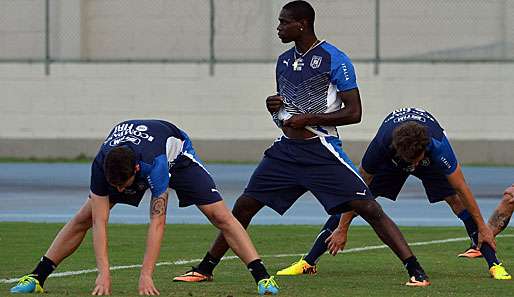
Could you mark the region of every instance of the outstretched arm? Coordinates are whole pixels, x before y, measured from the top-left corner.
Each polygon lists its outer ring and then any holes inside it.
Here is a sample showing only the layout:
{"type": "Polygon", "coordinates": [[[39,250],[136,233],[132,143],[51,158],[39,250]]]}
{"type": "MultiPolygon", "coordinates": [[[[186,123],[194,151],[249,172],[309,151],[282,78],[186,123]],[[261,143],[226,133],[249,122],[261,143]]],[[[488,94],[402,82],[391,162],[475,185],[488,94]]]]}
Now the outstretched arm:
{"type": "Polygon", "coordinates": [[[472,216],[473,220],[477,226],[479,234],[477,246],[480,250],[482,243],[487,243],[494,249],[496,249],[495,239],[491,230],[485,223],[475,198],[472,193],[464,178],[460,165],[458,165],[454,172],[447,176],[448,181],[456,191],[459,196],[462,200],[467,210],[470,214],[472,216]]]}
{"type": "Polygon", "coordinates": [[[91,192],[90,197],[92,204],[92,227],[93,243],[96,259],[98,274],[95,284],[95,287],[92,292],[92,295],[111,295],[111,282],[108,255],[108,246],[107,227],[109,216],[109,212],[110,210],[108,197],[104,196],[99,196],[91,192]]]}
{"type": "Polygon", "coordinates": [[[492,231],[495,236],[504,230],[508,225],[514,210],[514,184],[504,191],[503,197],[500,203],[495,210],[489,219],[488,224],[492,231]]]}
{"type": "Polygon", "coordinates": [[[139,285],[139,295],[159,295],[160,293],[155,286],[153,282],[152,275],[154,271],[156,262],[159,257],[162,239],[163,238],[166,220],[166,213],[168,198],[168,191],[166,191],[157,197],[152,197],[150,207],[150,224],[148,230],[146,249],[140,276],[139,285]]]}
{"type": "Polygon", "coordinates": [[[347,234],[351,223],[353,218],[357,216],[354,211],[350,211],[343,214],[340,219],[338,227],[332,233],[325,241],[327,245],[328,250],[331,255],[335,256],[339,250],[343,250],[346,244],[347,240],[347,234]]]}

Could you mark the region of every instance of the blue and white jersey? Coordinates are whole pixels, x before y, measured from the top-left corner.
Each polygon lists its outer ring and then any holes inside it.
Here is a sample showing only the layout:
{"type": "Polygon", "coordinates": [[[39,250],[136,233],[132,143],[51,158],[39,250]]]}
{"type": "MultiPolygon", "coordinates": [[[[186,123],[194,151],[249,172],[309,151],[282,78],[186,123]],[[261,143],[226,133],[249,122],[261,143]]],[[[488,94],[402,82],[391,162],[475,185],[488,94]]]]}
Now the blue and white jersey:
{"type": "MultiPolygon", "coordinates": [[[[279,111],[273,114],[273,119],[278,127],[282,126],[283,121],[295,114],[316,113],[329,113],[341,109],[343,103],[337,96],[337,92],[346,91],[357,88],[355,71],[352,63],[348,56],[334,46],[322,40],[320,43],[302,55],[294,47],[279,56],[276,67],[276,77],[277,93],[284,98],[283,105],[279,111]]],[[[307,129],[321,136],[339,136],[335,126],[308,126],[307,129]]]]}
{"type": "Polygon", "coordinates": [[[433,116],[426,111],[418,108],[403,108],[392,112],[386,117],[373,140],[370,144],[363,158],[362,163],[363,168],[370,174],[374,174],[382,168],[392,165],[408,172],[411,172],[415,169],[411,165],[398,158],[392,144],[392,135],[395,128],[403,123],[410,121],[414,121],[425,126],[427,129],[430,140],[425,152],[425,157],[417,166],[429,166],[446,175],[452,174],[457,168],[458,162],[444,130],[433,116]]]}
{"type": "Polygon", "coordinates": [[[107,196],[118,191],[107,183],[103,169],[104,159],[106,155],[112,148],[120,146],[125,146],[133,150],[136,156],[140,169],[132,186],[125,189],[126,194],[132,194],[150,189],[153,197],[158,197],[167,190],[170,179],[170,171],[176,159],[180,156],[185,156],[198,163],[198,159],[192,145],[191,141],[186,133],[170,123],[162,120],[128,120],[117,125],[113,128],[101,146],[99,151],[92,164],[90,190],[95,194],[101,196],[107,196]]]}

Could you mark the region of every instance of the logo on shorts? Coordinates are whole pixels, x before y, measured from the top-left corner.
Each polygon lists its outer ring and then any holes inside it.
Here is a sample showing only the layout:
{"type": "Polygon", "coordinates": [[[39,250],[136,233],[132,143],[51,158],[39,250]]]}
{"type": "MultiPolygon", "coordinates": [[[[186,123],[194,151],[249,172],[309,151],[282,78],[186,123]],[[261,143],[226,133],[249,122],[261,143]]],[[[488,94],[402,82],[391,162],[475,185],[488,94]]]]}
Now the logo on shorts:
{"type": "Polygon", "coordinates": [[[310,65],[312,69],[316,69],[320,67],[322,61],[322,57],[321,56],[313,55],[311,61],[310,60],[310,65]]]}
{"type": "Polygon", "coordinates": [[[214,192],[219,193],[217,189],[211,189],[211,192],[214,192]]]}
{"type": "Polygon", "coordinates": [[[357,195],[364,196],[366,195],[366,189],[364,189],[363,192],[356,192],[357,195]]]}

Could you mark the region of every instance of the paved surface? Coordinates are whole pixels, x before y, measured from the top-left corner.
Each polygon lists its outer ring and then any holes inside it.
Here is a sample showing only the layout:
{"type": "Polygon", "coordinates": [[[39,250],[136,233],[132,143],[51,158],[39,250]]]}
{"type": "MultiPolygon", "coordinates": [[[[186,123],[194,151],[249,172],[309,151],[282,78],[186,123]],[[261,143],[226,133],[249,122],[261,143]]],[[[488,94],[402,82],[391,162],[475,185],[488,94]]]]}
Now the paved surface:
{"type": "MultiPolygon", "coordinates": [[[[90,164],[12,164],[2,163],[0,167],[0,221],[62,222],[66,222],[80,207],[87,198],[89,182],[90,164]]],[[[410,178],[395,204],[384,198],[378,200],[385,210],[399,225],[420,226],[448,226],[461,224],[444,202],[430,205],[426,199],[421,183],[416,178],[410,178]]],[[[499,201],[504,189],[514,182],[514,167],[466,167],[464,171],[466,178],[478,200],[480,206],[485,217],[490,215],[499,201]]],[[[309,193],[299,199],[296,203],[284,216],[280,216],[270,209],[266,208],[257,215],[253,222],[257,224],[322,224],[328,216],[313,196],[309,193]]],[[[212,174],[226,202],[231,206],[244,188],[256,165],[225,165],[211,164],[207,166],[212,174]]],[[[138,208],[121,205],[114,206],[110,221],[114,223],[148,223],[148,207],[149,197],[146,197],[138,208]]],[[[207,223],[207,221],[196,207],[178,208],[178,202],[173,192],[169,205],[168,214],[168,223],[207,223]]],[[[360,218],[354,223],[365,224],[360,218]]]]}

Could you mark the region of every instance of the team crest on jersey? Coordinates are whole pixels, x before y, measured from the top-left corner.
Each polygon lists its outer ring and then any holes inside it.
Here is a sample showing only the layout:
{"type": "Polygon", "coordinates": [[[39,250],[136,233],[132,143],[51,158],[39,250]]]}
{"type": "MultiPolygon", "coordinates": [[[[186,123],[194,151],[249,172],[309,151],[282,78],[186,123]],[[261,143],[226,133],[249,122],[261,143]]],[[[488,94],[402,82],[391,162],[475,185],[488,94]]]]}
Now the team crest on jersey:
{"type": "Polygon", "coordinates": [[[316,69],[320,67],[322,61],[322,57],[321,56],[313,55],[311,60],[310,62],[310,66],[312,69],[316,69]]]}

